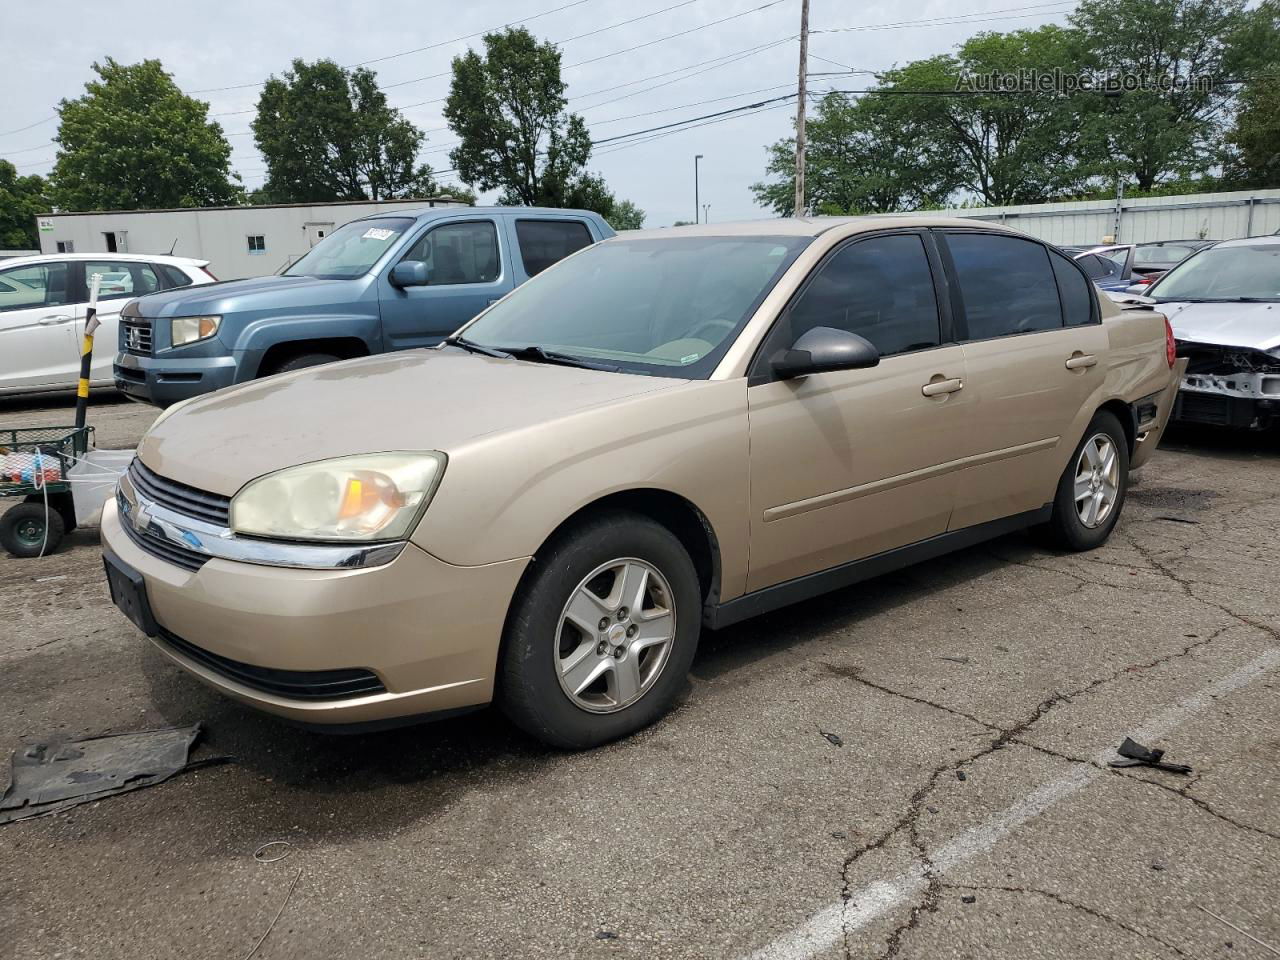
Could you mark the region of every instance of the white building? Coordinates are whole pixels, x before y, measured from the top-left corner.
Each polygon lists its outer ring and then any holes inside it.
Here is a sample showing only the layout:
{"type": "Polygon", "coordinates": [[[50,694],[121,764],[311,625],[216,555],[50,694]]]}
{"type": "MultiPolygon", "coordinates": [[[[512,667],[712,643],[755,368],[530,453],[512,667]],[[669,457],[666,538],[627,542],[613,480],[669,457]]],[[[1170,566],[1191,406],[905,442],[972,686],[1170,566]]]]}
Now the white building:
{"type": "Polygon", "coordinates": [[[444,197],[431,199],[216,207],[155,210],[49,213],[36,218],[42,253],[125,252],[176,255],[209,260],[211,273],[224,280],[273,274],[294,261],[334,229],[360,217],[443,206],[466,206],[463,202],[444,197]]]}

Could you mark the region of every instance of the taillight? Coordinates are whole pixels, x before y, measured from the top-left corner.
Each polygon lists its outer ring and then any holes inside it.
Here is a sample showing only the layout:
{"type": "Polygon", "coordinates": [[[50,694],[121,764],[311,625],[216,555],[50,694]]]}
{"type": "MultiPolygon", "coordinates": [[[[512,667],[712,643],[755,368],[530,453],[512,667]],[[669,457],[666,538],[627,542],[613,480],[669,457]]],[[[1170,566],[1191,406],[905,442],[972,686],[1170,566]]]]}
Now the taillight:
{"type": "Polygon", "coordinates": [[[212,279],[216,282],[218,282],[218,278],[209,270],[206,268],[202,268],[205,273],[212,279]]]}
{"type": "Polygon", "coordinates": [[[1136,285],[1147,285],[1153,283],[1158,275],[1149,275],[1140,276],[1135,282],[1136,285]]]}
{"type": "Polygon", "coordinates": [[[1176,343],[1169,319],[1165,316],[1164,320],[1166,339],[1166,357],[1168,365],[1172,370],[1176,361],[1176,343]]]}

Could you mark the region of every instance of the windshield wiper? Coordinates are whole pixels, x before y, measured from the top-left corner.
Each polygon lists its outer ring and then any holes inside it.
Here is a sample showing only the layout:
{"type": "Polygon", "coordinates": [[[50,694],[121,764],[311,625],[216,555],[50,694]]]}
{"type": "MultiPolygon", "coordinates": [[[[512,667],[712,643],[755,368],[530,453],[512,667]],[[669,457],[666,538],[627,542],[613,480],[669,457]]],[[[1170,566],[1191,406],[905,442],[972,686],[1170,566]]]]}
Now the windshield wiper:
{"type": "Polygon", "coordinates": [[[613,365],[595,362],[569,354],[549,350],[537,345],[505,348],[507,356],[527,361],[547,363],[608,372],[619,372],[620,367],[613,365]]]}
{"type": "Polygon", "coordinates": [[[446,345],[459,347],[469,352],[490,357],[505,359],[510,359],[513,354],[476,343],[460,336],[450,336],[441,341],[446,345]]]}

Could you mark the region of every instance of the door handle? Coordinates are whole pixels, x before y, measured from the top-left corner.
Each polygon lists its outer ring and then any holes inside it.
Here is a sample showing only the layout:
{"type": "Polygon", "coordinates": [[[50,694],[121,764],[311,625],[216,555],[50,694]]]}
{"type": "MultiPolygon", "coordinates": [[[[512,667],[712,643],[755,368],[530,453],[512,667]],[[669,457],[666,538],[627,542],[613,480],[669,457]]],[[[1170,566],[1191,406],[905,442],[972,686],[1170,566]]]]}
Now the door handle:
{"type": "Polygon", "coordinates": [[[922,386],[921,393],[927,397],[933,397],[957,392],[963,388],[963,381],[959,378],[933,380],[922,386]]]}
{"type": "Polygon", "coordinates": [[[37,321],[38,325],[48,326],[71,322],[74,319],[70,316],[60,315],[49,315],[41,318],[37,321]]]}
{"type": "Polygon", "coordinates": [[[1097,360],[1096,356],[1076,353],[1066,360],[1065,364],[1066,368],[1072,370],[1089,368],[1097,364],[1097,360]]]}

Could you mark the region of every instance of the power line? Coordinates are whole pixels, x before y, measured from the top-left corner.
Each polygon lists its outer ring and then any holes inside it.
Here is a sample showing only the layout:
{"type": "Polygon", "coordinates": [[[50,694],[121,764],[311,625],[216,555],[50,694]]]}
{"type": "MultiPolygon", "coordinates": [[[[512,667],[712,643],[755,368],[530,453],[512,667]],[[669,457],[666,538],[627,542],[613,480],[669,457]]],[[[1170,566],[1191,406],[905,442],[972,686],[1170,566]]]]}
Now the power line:
{"type": "Polygon", "coordinates": [[[832,33],[889,30],[911,27],[943,25],[958,25],[1016,18],[1012,16],[992,16],[992,14],[1017,14],[1021,11],[1040,11],[1035,13],[1022,13],[1021,16],[1032,16],[1051,15],[1068,12],[1064,10],[1048,10],[1042,8],[1053,7],[1074,7],[1074,0],[1056,0],[1052,2],[990,11],[976,11],[971,13],[878,24],[869,24],[811,30],[812,33],[832,33]]]}
{"type": "Polygon", "coordinates": [[[0,132],[0,136],[6,136],[26,131],[49,122],[59,119],[58,115],[54,115],[25,126],[6,131],[0,132]]]}

